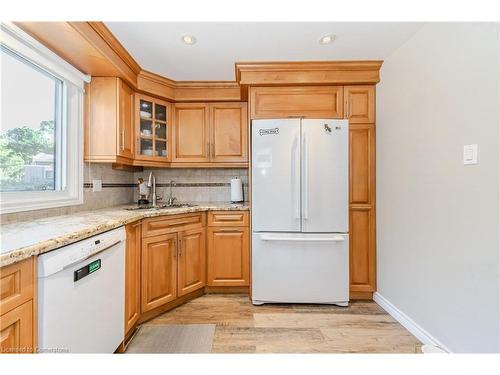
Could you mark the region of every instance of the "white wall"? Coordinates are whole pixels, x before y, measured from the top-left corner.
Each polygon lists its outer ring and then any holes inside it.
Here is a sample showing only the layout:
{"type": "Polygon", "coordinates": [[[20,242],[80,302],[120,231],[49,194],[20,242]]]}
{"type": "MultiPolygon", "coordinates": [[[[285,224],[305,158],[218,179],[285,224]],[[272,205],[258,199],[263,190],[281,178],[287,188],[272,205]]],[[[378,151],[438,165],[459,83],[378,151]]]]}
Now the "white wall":
{"type": "Polygon", "coordinates": [[[382,68],[381,81],[377,88],[377,241],[378,293],[453,352],[496,352],[500,350],[499,231],[499,100],[499,26],[495,24],[458,24],[427,24],[386,60],[382,68]],[[479,143],[479,165],[465,166],[462,161],[463,144],[479,143]]]}

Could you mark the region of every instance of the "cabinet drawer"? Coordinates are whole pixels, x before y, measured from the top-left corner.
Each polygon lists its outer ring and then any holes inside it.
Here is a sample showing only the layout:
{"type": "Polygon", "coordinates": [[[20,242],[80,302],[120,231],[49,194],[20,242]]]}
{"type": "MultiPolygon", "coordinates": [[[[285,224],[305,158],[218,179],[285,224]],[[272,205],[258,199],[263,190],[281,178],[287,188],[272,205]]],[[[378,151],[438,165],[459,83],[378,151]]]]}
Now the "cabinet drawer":
{"type": "Polygon", "coordinates": [[[193,214],[184,214],[167,217],[163,217],[144,219],[142,227],[142,236],[146,237],[177,232],[183,230],[200,227],[205,225],[205,214],[201,213],[197,213],[193,214]]]}
{"type": "Polygon", "coordinates": [[[4,314],[9,311],[18,306],[33,298],[34,286],[34,276],[33,257],[32,257],[23,261],[4,267],[0,268],[0,314],[4,314]]]}
{"type": "Polygon", "coordinates": [[[31,300],[0,316],[0,353],[32,353],[34,348],[33,302],[31,300]]]}
{"type": "Polygon", "coordinates": [[[212,211],[208,213],[208,226],[249,226],[249,215],[248,211],[212,211]]]}

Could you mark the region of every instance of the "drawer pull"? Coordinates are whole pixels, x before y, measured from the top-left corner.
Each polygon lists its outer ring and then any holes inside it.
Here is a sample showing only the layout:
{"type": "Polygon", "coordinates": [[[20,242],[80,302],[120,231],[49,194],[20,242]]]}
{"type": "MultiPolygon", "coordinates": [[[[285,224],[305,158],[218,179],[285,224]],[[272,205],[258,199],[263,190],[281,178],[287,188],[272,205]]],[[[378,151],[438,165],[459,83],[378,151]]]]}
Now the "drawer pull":
{"type": "Polygon", "coordinates": [[[148,225],[152,228],[161,228],[180,225],[197,223],[200,221],[196,220],[184,220],[182,221],[171,222],[163,223],[151,223],[148,225]]]}
{"type": "Polygon", "coordinates": [[[240,216],[218,216],[214,219],[217,221],[242,221],[242,215],[238,215],[240,216]]]}

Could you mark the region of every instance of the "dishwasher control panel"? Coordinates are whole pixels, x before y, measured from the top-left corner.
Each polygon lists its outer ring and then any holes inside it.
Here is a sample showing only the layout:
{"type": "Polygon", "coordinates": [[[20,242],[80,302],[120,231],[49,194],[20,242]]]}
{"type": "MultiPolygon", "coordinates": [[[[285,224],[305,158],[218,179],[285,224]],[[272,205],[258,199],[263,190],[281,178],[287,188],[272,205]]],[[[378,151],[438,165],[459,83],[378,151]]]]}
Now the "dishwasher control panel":
{"type": "Polygon", "coordinates": [[[101,268],[101,259],[97,259],[82,267],[75,271],[74,272],[74,280],[72,281],[76,282],[92,273],[93,273],[101,268]]]}
{"type": "MultiPolygon", "coordinates": [[[[55,250],[38,256],[38,277],[45,277],[64,269],[78,266],[78,269],[86,267],[79,264],[94,255],[99,253],[120,242],[125,240],[125,231],[123,227],[109,231],[55,250]]],[[[85,272],[81,270],[78,280],[82,278],[85,272]]],[[[95,272],[100,266],[96,269],[92,268],[87,274],[95,272]]]]}

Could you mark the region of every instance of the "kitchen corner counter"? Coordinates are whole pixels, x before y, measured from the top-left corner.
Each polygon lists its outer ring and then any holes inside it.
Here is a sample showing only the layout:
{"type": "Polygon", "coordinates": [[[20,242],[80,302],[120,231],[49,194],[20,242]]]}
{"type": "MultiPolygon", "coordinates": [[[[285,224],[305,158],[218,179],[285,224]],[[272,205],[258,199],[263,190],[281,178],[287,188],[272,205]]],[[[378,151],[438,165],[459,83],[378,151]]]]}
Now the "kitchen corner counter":
{"type": "Polygon", "coordinates": [[[163,209],[125,210],[132,205],[125,205],[90,211],[83,211],[68,215],[57,216],[34,220],[6,224],[0,226],[1,237],[0,260],[0,267],[6,266],[30,257],[34,255],[38,255],[87,238],[92,236],[145,218],[197,212],[225,210],[249,210],[249,203],[233,204],[226,202],[194,202],[195,206],[163,209]]]}

